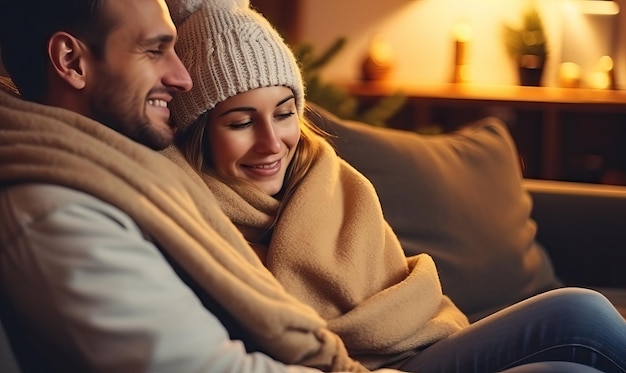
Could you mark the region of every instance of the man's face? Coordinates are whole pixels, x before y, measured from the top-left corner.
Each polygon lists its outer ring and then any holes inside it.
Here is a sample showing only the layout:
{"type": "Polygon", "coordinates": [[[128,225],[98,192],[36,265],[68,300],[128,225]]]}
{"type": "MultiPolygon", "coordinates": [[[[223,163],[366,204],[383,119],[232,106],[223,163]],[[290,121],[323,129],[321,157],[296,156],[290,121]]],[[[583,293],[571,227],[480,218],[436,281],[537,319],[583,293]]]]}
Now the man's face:
{"type": "Polygon", "coordinates": [[[103,58],[94,61],[92,74],[89,75],[87,87],[89,91],[92,117],[134,140],[156,150],[161,150],[173,142],[174,129],[170,122],[170,112],[167,106],[171,99],[173,91],[188,91],[192,85],[190,77],[174,50],[176,31],[164,0],[106,0],[103,10],[116,22],[106,41],[103,58]]]}

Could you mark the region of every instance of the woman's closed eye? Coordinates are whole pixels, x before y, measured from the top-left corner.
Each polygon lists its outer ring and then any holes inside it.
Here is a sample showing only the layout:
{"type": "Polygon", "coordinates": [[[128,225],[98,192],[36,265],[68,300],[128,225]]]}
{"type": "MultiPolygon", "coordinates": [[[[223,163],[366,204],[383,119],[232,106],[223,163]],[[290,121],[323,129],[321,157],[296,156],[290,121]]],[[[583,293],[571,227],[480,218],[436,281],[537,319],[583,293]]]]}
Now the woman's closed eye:
{"type": "Polygon", "coordinates": [[[245,120],[247,121],[241,121],[232,123],[228,125],[229,128],[235,130],[239,130],[244,129],[250,127],[253,123],[254,122],[250,119],[245,120]]]}
{"type": "Polygon", "coordinates": [[[285,120],[295,115],[295,112],[291,111],[287,112],[286,112],[275,114],[274,117],[278,120],[285,120]]]}
{"type": "MultiPolygon", "coordinates": [[[[254,119],[248,117],[247,119],[234,122],[228,124],[228,128],[235,130],[239,130],[247,128],[254,124],[254,119]]],[[[287,112],[283,112],[274,114],[273,116],[276,121],[283,121],[289,119],[295,115],[295,111],[289,111],[287,112]]]]}

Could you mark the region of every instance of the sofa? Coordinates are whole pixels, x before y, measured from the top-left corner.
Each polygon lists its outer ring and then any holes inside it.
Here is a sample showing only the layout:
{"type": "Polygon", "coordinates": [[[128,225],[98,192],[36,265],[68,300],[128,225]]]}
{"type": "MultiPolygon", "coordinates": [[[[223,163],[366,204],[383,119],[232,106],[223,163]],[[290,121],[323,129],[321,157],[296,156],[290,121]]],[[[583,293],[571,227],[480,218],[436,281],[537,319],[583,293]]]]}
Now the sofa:
{"type": "Polygon", "coordinates": [[[505,123],[493,116],[468,124],[455,132],[428,136],[401,130],[371,126],[358,122],[343,120],[317,106],[309,104],[309,118],[327,132],[339,155],[361,172],[373,183],[379,195],[385,216],[398,236],[407,255],[427,252],[433,257],[438,267],[443,289],[473,321],[510,304],[547,290],[563,286],[577,286],[598,289],[610,299],[622,315],[626,316],[626,240],[626,187],[524,178],[517,149],[505,123]]]}
{"type": "MultiPolygon", "coordinates": [[[[467,125],[453,133],[430,136],[343,120],[312,104],[307,108],[307,117],[327,133],[338,154],[366,176],[377,189],[386,218],[398,236],[407,255],[426,252],[432,255],[438,267],[444,292],[474,321],[510,304],[547,290],[568,285],[594,288],[604,293],[616,306],[622,315],[626,315],[626,275],[622,268],[626,254],[626,230],[621,226],[626,220],[626,187],[527,179],[523,177],[515,144],[503,122],[496,118],[486,118],[467,125]]],[[[19,372],[12,355],[9,342],[0,325],[0,372],[19,372]]],[[[17,94],[6,77],[0,79],[0,87],[17,94]]]]}

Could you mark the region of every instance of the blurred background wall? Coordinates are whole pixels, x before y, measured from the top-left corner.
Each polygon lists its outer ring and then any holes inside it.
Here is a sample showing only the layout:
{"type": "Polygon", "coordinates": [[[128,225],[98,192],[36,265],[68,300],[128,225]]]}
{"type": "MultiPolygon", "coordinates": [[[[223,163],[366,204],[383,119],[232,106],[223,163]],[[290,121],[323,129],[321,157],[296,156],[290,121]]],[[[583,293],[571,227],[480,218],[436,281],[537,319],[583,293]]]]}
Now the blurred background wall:
{"type": "MultiPolygon", "coordinates": [[[[516,64],[507,53],[502,36],[503,24],[519,24],[522,10],[529,4],[528,0],[291,0],[252,0],[279,29],[290,44],[309,43],[318,51],[324,50],[339,37],[346,37],[347,43],[340,53],[322,70],[322,77],[329,80],[350,82],[359,79],[361,63],[373,37],[377,35],[388,44],[395,58],[390,80],[397,82],[407,81],[429,83],[448,82],[450,78],[454,55],[453,32],[457,22],[464,21],[472,26],[473,35],[469,50],[471,80],[477,84],[517,84],[516,64]]],[[[592,74],[600,56],[606,54],[614,58],[617,88],[626,89],[626,0],[586,0],[587,3],[616,3],[622,11],[616,15],[581,14],[571,7],[571,3],[581,3],[581,0],[534,0],[543,18],[548,35],[549,53],[543,85],[556,86],[559,64],[568,61],[580,64],[584,74],[592,74]]],[[[0,63],[0,75],[6,73],[0,63]]]]}
{"type": "MultiPolygon", "coordinates": [[[[530,3],[526,0],[286,0],[281,3],[291,3],[290,14],[284,9],[280,18],[291,44],[308,42],[320,51],[327,47],[339,36],[347,38],[347,44],[332,62],[324,68],[323,77],[337,81],[351,81],[359,78],[359,66],[372,38],[377,35],[388,43],[395,57],[391,80],[433,83],[449,81],[454,57],[453,31],[457,22],[464,21],[472,26],[473,35],[469,51],[472,82],[479,84],[517,84],[517,76],[515,64],[507,53],[502,36],[504,24],[516,25],[520,23],[522,11],[530,3]]],[[[533,2],[539,9],[548,34],[549,51],[544,86],[555,86],[560,63],[567,61],[578,63],[586,75],[596,68],[599,57],[606,54],[614,58],[617,88],[626,87],[626,77],[624,53],[626,37],[626,1],[587,0],[583,2],[622,5],[620,14],[583,14],[580,0],[537,0],[533,2]]],[[[268,0],[252,0],[253,4],[257,3],[269,9],[268,0]]]]}

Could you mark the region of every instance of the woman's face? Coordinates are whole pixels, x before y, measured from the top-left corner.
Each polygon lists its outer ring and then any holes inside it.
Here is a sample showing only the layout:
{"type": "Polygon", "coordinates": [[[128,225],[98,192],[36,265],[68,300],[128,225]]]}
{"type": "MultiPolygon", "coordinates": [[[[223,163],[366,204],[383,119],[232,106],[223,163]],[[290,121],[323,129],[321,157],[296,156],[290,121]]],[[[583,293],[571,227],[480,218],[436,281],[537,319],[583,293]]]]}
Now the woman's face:
{"type": "Polygon", "coordinates": [[[254,89],[234,96],[218,104],[210,113],[208,132],[209,147],[216,172],[220,175],[228,177],[238,177],[252,182],[269,195],[273,195],[279,192],[283,185],[286,171],[294,155],[300,136],[300,128],[294,95],[290,88],[279,86],[254,89]]]}

